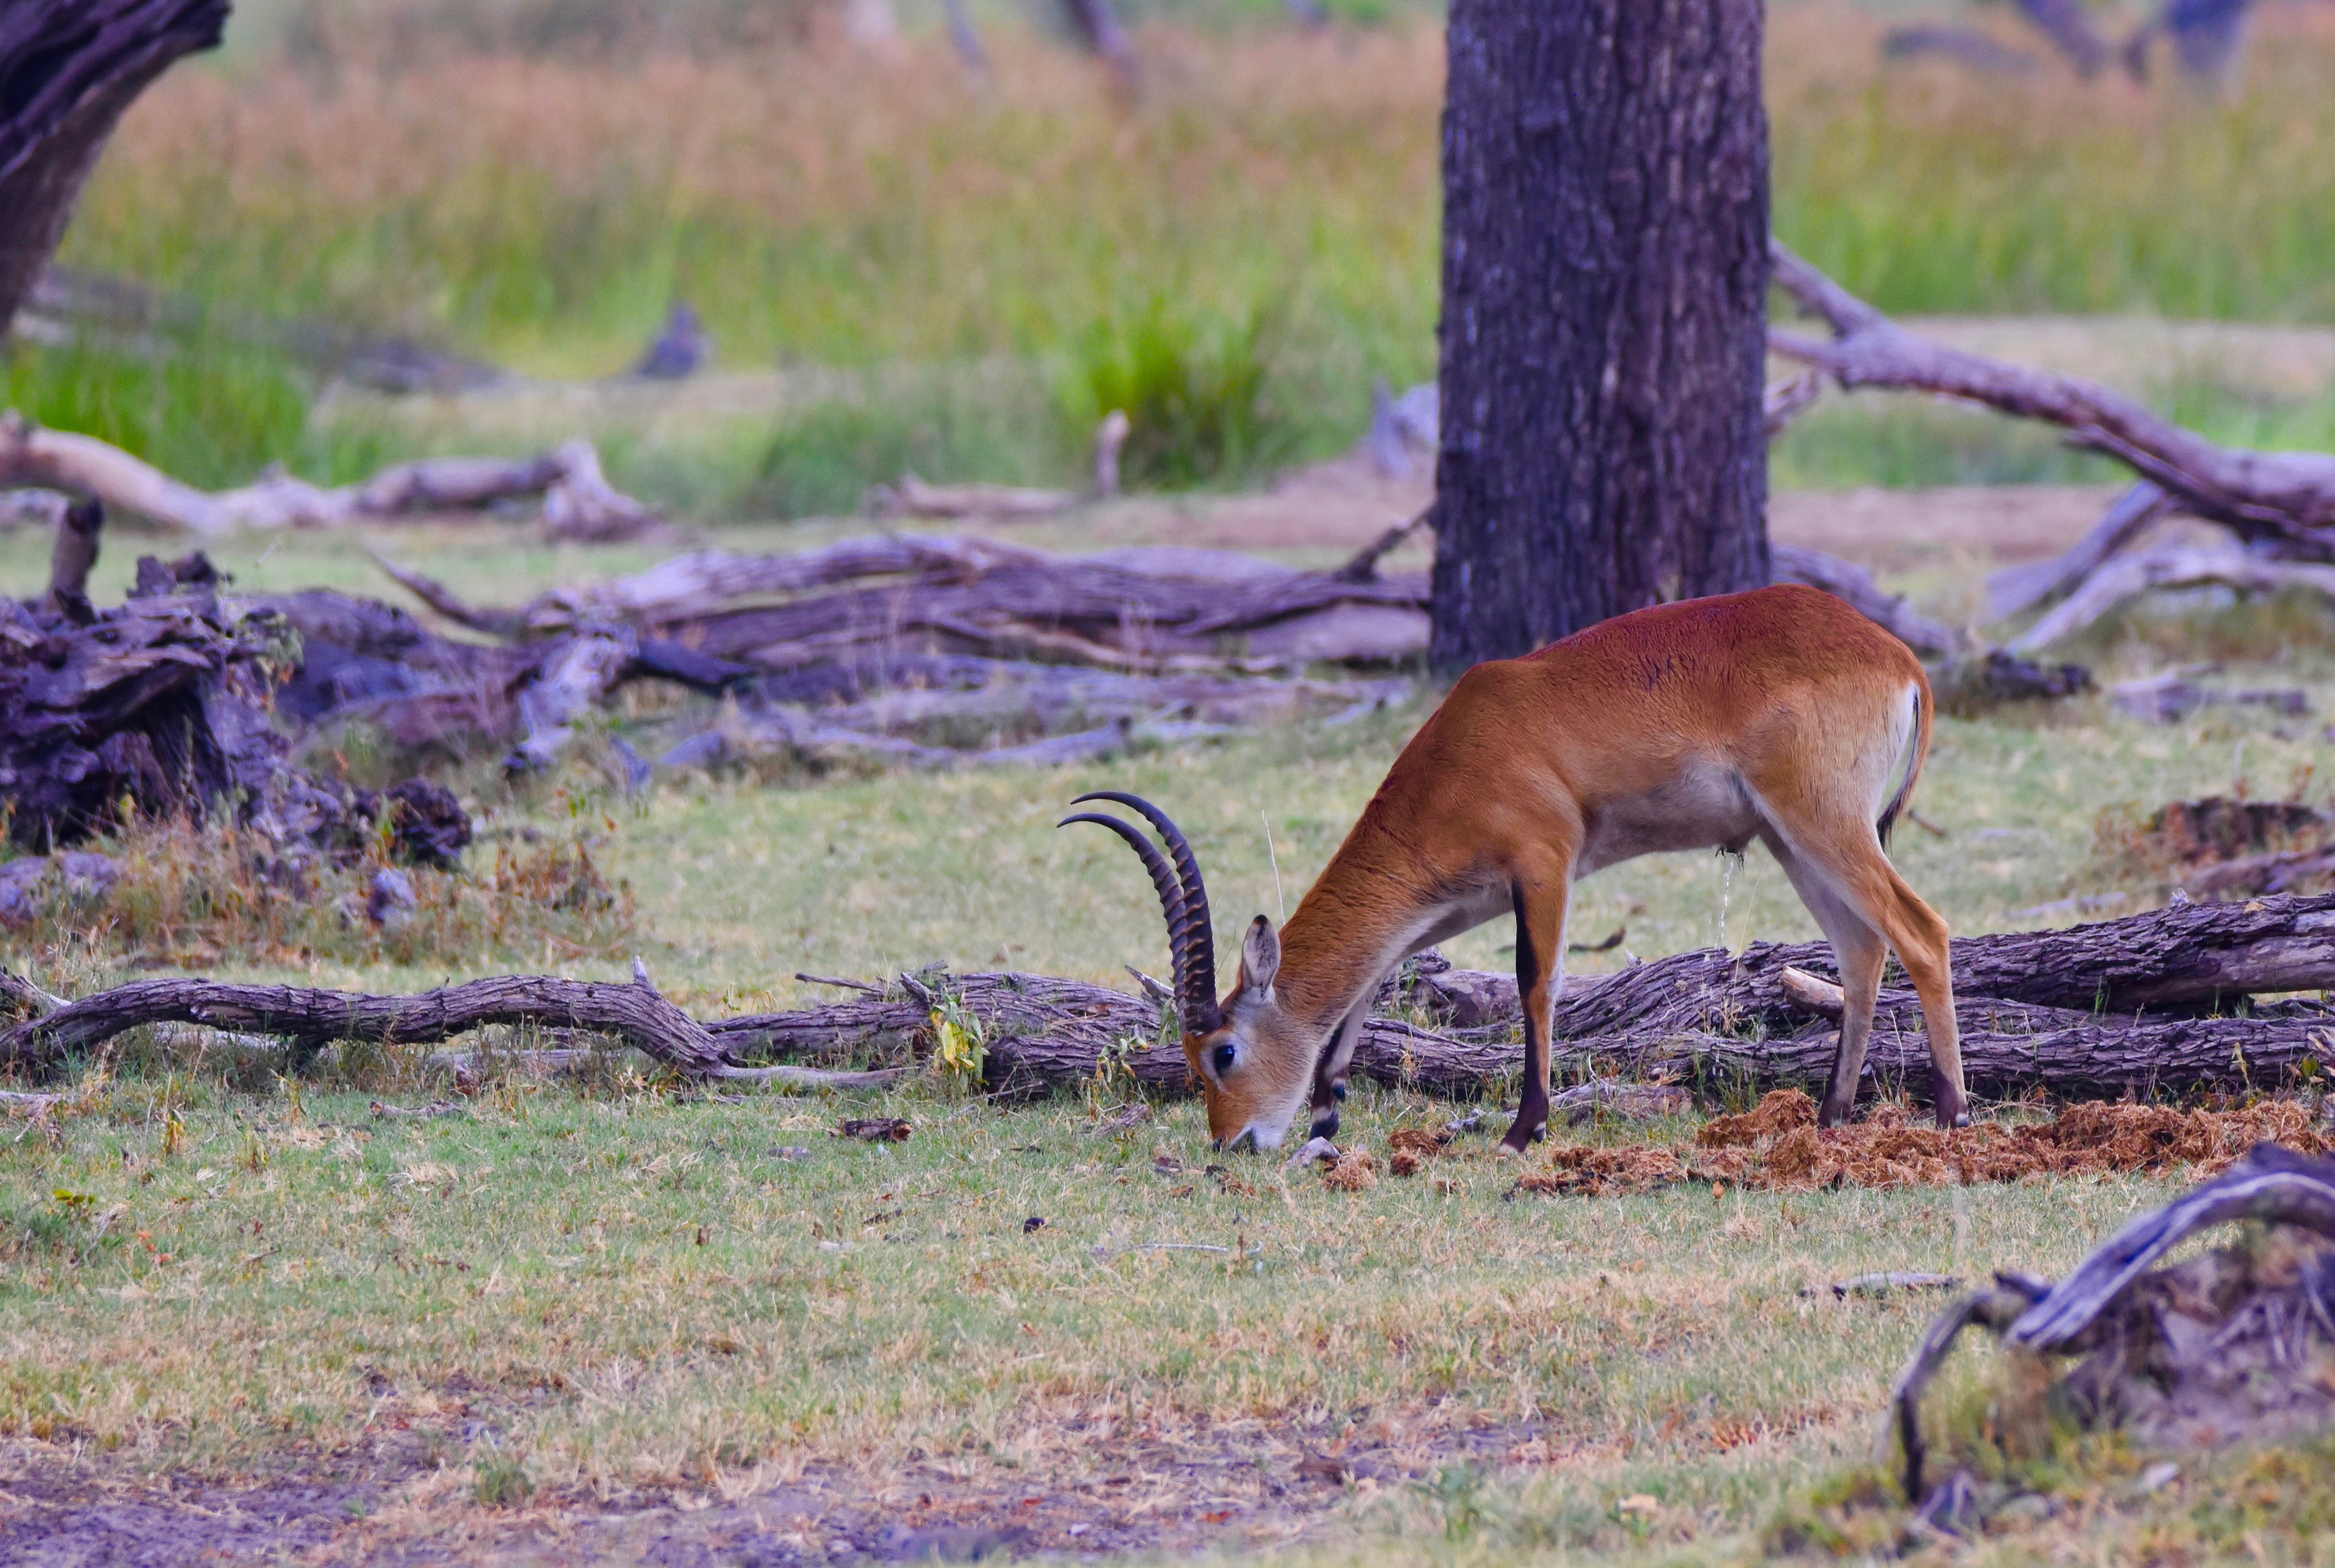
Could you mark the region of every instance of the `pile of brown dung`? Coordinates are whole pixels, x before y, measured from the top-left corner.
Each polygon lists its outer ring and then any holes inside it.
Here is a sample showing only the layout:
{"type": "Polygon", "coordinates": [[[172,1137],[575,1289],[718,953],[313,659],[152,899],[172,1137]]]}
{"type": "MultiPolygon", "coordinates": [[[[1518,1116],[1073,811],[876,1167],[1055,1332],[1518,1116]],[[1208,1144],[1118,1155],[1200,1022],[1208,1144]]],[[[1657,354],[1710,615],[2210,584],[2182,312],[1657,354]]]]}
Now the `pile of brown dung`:
{"type": "Polygon", "coordinates": [[[1364,1191],[1377,1184],[1375,1159],[1368,1150],[1358,1145],[1346,1150],[1332,1167],[1323,1173],[1323,1184],[1334,1189],[1352,1193],[1364,1191]]]}
{"type": "Polygon", "coordinates": [[[1431,1130],[1413,1128],[1396,1130],[1390,1137],[1391,1154],[1390,1168],[1398,1177],[1417,1175],[1429,1160],[1440,1154],[1455,1137],[1447,1129],[1431,1130]]]}
{"type": "Polygon", "coordinates": [[[2088,1103],[2071,1107],[2049,1123],[2013,1126],[1991,1122],[1957,1130],[1910,1125],[1904,1107],[1885,1104],[1859,1124],[1820,1131],[1815,1125],[1815,1102],[1797,1089],[1771,1091],[1751,1112],[1714,1118],[1699,1132],[1695,1146],[1558,1146],[1517,1182],[1518,1191],[1595,1195],[1642,1191],[1677,1181],[1713,1181],[1766,1190],[1803,1190],[1846,1186],[1873,1187],[2010,1181],[2039,1175],[2159,1174],[2185,1166],[2206,1176],[2224,1169],[2259,1142],[2276,1142],[2298,1152],[2321,1154],[2335,1150],[2335,1139],[2310,1106],[2293,1099],[2273,1099],[2231,1110],[2185,1110],[2133,1104],[2088,1103]]]}

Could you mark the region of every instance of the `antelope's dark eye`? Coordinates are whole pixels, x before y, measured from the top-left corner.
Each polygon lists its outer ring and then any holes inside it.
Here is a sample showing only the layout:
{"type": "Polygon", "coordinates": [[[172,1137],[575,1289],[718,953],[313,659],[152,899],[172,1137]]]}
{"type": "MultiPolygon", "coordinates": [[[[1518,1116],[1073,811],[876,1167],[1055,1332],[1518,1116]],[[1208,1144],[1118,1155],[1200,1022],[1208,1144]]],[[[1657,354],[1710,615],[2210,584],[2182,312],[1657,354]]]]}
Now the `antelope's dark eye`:
{"type": "Polygon", "coordinates": [[[1213,1059],[1216,1074],[1220,1079],[1231,1070],[1235,1062],[1237,1054],[1235,1047],[1230,1043],[1224,1043],[1215,1049],[1213,1059]]]}

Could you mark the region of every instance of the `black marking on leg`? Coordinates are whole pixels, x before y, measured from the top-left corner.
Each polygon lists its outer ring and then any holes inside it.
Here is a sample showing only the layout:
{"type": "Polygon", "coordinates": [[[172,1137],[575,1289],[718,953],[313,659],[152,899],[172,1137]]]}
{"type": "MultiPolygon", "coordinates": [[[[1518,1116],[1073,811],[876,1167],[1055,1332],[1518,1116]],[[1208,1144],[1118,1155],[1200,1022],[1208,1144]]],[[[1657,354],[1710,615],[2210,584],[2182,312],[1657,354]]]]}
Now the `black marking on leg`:
{"type": "Polygon", "coordinates": [[[1512,886],[1512,904],[1515,920],[1519,1000],[1526,1005],[1526,1070],[1516,1120],[1502,1142],[1521,1155],[1530,1143],[1545,1138],[1548,1111],[1545,1085],[1549,1043],[1547,1034],[1549,1021],[1544,1010],[1536,1010],[1530,1000],[1542,980],[1536,943],[1528,922],[1525,888],[1520,883],[1512,886]]]}
{"type": "Polygon", "coordinates": [[[1512,903],[1516,929],[1520,1001],[1540,983],[1537,952],[1529,929],[1525,890],[1520,883],[1512,886],[1512,903]]]}
{"type": "Polygon", "coordinates": [[[1332,1097],[1336,1101],[1342,1102],[1348,1098],[1348,1084],[1344,1079],[1333,1080],[1331,1092],[1332,1097]]]}

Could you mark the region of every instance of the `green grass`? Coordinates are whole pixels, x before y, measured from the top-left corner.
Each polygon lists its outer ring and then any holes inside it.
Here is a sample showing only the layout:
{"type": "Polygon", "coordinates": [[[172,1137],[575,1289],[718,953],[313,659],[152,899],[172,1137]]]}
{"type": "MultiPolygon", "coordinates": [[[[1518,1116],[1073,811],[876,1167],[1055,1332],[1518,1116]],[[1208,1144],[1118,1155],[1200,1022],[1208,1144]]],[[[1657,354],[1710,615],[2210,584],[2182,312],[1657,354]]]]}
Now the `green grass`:
{"type": "MultiPolygon", "coordinates": [[[[135,1042],[82,1068],[53,1128],[0,1141],[0,1433],[82,1444],[133,1468],[226,1475],[387,1465],[409,1529],[471,1529],[472,1509],[523,1522],[596,1495],[741,1495],[809,1466],[877,1486],[908,1463],[942,1465],[973,1488],[1093,1486],[1139,1443],[1216,1444],[1271,1476],[1348,1431],[1419,1457],[1429,1483],[1358,1487],[1320,1528],[1367,1560],[1740,1560],[1866,1450],[1885,1385],[1931,1308],[1920,1298],[1838,1306],[1798,1290],[1855,1272],[2008,1265],[2052,1274],[2169,1187],[2159,1181],[2053,1179],[1955,1195],[1930,1190],[1501,1201],[1513,1176],[1482,1149],[1352,1196],[1257,1158],[1231,1162],[1237,1186],[1152,1171],[1156,1153],[1197,1167],[1206,1157],[1196,1107],[1177,1102],[1123,1138],[1087,1130],[1111,1091],[999,1108],[918,1079],[888,1095],[705,1100],[616,1068],[583,1082],[499,1079],[447,1120],[377,1120],[364,1102],[426,1099],[408,1053],[364,1056],[286,1086],[260,1063],[196,1070],[182,1047],[135,1042]],[[825,1136],[839,1117],[883,1111],[916,1123],[908,1144],[873,1147],[825,1136]],[[1234,1247],[1236,1254],[1135,1250],[1153,1241],[1234,1247]]],[[[603,864],[635,889],[637,950],[671,995],[706,1014],[828,996],[792,975],[1012,966],[1126,983],[1121,964],[1164,962],[1156,905],[1119,846],[1051,824],[1082,789],[1132,788],[1168,805],[1193,834],[1225,927],[1291,902],[1324,861],[1422,709],[1337,728],[1303,727],[1063,771],[796,782],[671,779],[628,810],[588,764],[498,804],[504,827],[610,816],[603,864]]],[[[2320,746],[2240,715],[2148,729],[2084,702],[2056,713],[1943,721],[1917,807],[1952,837],[1902,830],[1897,861],[1961,932],[2019,924],[2014,911],[2099,884],[2091,826],[2105,808],[2245,786],[2264,796],[2307,785],[2320,746]]],[[[1681,856],[1630,863],[1582,885],[1574,930],[1591,941],[1624,924],[1635,953],[1816,934],[1772,864],[1681,856]]],[[[2253,659],[2335,699],[2335,630],[2323,612],[2288,605],[2272,614],[2166,610],[2104,630],[2088,652],[2108,673],[2210,653],[2253,659]]],[[[294,970],[260,953],[223,954],[211,972],[402,990],[502,967],[491,953],[326,953],[294,970]]],[[[505,596],[638,562],[638,552],[531,550],[431,533],[405,552],[442,570],[465,558],[505,596]]],[[[360,579],[349,540],[229,540],[221,561],[262,584],[360,579]]],[[[1450,1114],[1418,1096],[1364,1088],[1349,1108],[1352,1135],[1383,1152],[1390,1129],[1450,1114]]],[[[11,961],[75,992],[122,973],[102,951],[16,949],[11,961]]],[[[1497,925],[1451,944],[1463,963],[1508,963],[1497,925]]],[[[34,541],[0,549],[0,580],[37,580],[34,541]]],[[[627,954],[553,963],[557,970],[617,980],[627,954]]],[[[2167,1499],[2146,1528],[2180,1524],[2194,1499],[2167,1499]]],[[[2233,1528],[2187,1524],[2205,1553],[2233,1528]]]]}
{"type": "MultiPolygon", "coordinates": [[[[1264,1419],[1294,1435],[1433,1408],[1432,1428],[1546,1420],[1548,1447],[1688,1466],[1734,1432],[1810,1433],[1818,1461],[1858,1441],[1884,1368],[1926,1315],[1919,1301],[1844,1308],[1799,1299],[1800,1285],[1849,1273],[1952,1262],[1957,1205],[1940,1192],[1713,1199],[1702,1189],[1594,1203],[1499,1201],[1511,1178],[1482,1147],[1439,1167],[1451,1184],[1389,1181],[1356,1198],[1259,1161],[1238,1168],[1249,1193],[1154,1174],[1154,1147],[1196,1159],[1197,1110],[1177,1106],[1132,1138],[1094,1137],[1078,1103],[1003,1113],[918,1093],[848,1108],[768,1095],[734,1106],[515,1082],[439,1122],[381,1122],[348,1094],[233,1095],[205,1084],[121,1081],[61,1122],[62,1143],[21,1139],[0,1153],[15,1195],[0,1234],[10,1264],[0,1292],[0,1428],[229,1473],[356,1445],[403,1415],[428,1442],[452,1385],[540,1485],[675,1483],[804,1450],[878,1468],[916,1451],[984,1466],[1082,1468],[1076,1429],[1098,1419],[1188,1432],[1208,1422],[1264,1419]],[[838,1110],[908,1114],[920,1130],[897,1148],[828,1137],[838,1110]],[[1138,1250],[1158,1240],[1227,1245],[1237,1256],[1138,1250]],[[161,1149],[170,1115],[184,1128],[177,1154],[161,1149]]],[[[2055,1270],[2161,1191],[2154,1183],[2058,1181],[2005,1189],[1963,1205],[1968,1253],[2055,1270]]],[[[1429,1108],[1373,1092],[1353,1112],[1365,1143],[1429,1108]]],[[[1767,1488],[1788,1465],[1786,1442],[1758,1457],[1767,1488]]],[[[485,1457],[438,1429],[449,1466],[485,1457]]],[[[1759,1524],[1757,1483],[1735,1527],[1759,1524]]]]}
{"type": "MultiPolygon", "coordinates": [[[[355,0],[256,16],[223,61],[180,66],[146,95],[110,148],[68,237],[64,259],[184,295],[210,318],[313,316],[424,337],[547,377],[611,375],[635,356],[675,296],[698,305],[732,371],[801,365],[932,373],[906,391],[709,421],[685,437],[605,431],[615,477],[693,519],[836,511],[907,466],[930,478],[1075,483],[1093,418],[1119,402],[1138,405],[1129,471],[1143,485],[1224,484],[1340,450],[1363,428],[1374,376],[1402,386],[1433,373],[1441,45],[1433,18],[1409,5],[1314,36],[1270,22],[1274,6],[1174,4],[1141,14],[1148,85],[1136,104],[1114,102],[1089,64],[1003,13],[987,18],[998,80],[971,82],[922,24],[889,64],[761,10],[707,0],[656,20],[629,5],[446,7],[430,0],[355,0]],[[967,367],[1011,365],[1008,395],[959,395],[967,367]]],[[[1854,288],[1895,313],[2117,312],[2308,324],[2335,321],[2323,256],[2335,253],[2334,127],[2323,83],[2335,31],[2306,12],[2264,13],[2243,90],[2214,99],[2174,84],[1978,80],[1943,66],[1881,63],[1882,11],[1809,0],[1774,10],[1769,67],[1778,232],[1854,288]]],[[[198,342],[162,357],[18,350],[0,393],[48,423],[98,431],[201,483],[237,482],[277,459],[313,479],[349,479],[376,460],[479,438],[345,417],[287,365],[198,342]]],[[[1865,417],[1819,410],[1778,451],[1778,483],[1903,484],[2094,475],[2099,464],[2055,450],[2049,439],[1914,407],[1865,417]]],[[[2219,438],[2276,447],[2335,445],[2326,395],[2294,403],[2177,372],[2142,390],[2219,438]]]]}

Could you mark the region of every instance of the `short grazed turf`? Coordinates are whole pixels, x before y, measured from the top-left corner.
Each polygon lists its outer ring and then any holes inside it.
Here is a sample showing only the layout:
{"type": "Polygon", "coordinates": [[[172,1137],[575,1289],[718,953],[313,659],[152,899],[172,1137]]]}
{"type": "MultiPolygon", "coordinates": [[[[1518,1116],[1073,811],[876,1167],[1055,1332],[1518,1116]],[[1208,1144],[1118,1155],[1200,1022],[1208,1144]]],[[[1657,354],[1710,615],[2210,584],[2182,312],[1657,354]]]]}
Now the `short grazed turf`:
{"type": "MultiPolygon", "coordinates": [[[[1925,1296],[1842,1304],[1802,1288],[1889,1269],[2057,1271],[2178,1181],[2051,1178],[1974,1189],[1769,1195],[1690,1186],[1602,1199],[1510,1195],[1516,1172],[1478,1137],[1422,1175],[1347,1195],[1258,1157],[1213,1157],[1188,1102],[1119,1136],[1090,1129],[1129,1094],[1111,1082],[1033,1107],[994,1105],[923,1079],[885,1096],[707,1098],[618,1064],[584,1083],[500,1078],[441,1120],[379,1118],[368,1106],[445,1097],[392,1052],[302,1082],[135,1041],[78,1071],[58,1112],[0,1135],[0,1433],[73,1446],[109,1476],[354,1476],[377,1530],[516,1553],[511,1537],[604,1505],[654,1533],[642,1500],[709,1502],[703,1529],[816,1495],[806,1551],[843,1537],[838,1497],[888,1519],[990,1515],[1028,1491],[1031,1541],[1197,1547],[1334,1538],[1377,1554],[1538,1552],[1737,1557],[1867,1451],[1885,1381],[1934,1303],[1925,1296]],[[873,1147],[828,1136],[841,1117],[881,1112],[916,1124],[906,1144],[873,1147]],[[1295,1467],[1332,1451],[1370,1459],[1342,1483],[1295,1467]]],[[[873,977],[926,965],[1029,968],[1127,985],[1123,964],[1164,965],[1157,908],[1120,847],[1051,823],[1082,789],[1133,788],[1175,810],[1202,853],[1223,925],[1294,904],[1425,708],[1061,770],[782,780],[673,777],[628,804],[589,755],[531,789],[468,779],[499,824],[583,828],[636,900],[638,951],[670,994],[704,1014],[829,996],[795,972],[873,977]]],[[[1896,857],[1960,931],[2069,921],[2051,902],[2114,886],[2091,837],[2103,809],[2219,790],[2320,799],[2318,726],[2224,709],[2179,727],[2147,728],[2088,698],[2057,711],[1941,721],[1928,772],[1896,857]]],[[[1642,860],[1582,885],[1574,936],[1627,935],[1581,969],[1700,945],[1815,935],[1772,865],[1642,860]]],[[[2296,681],[2330,700],[2319,611],[2193,605],[2125,622],[2088,650],[2107,677],[2219,650],[2239,682],[2296,681]]],[[[324,952],[304,968],[227,953],[215,971],[396,990],[510,967],[485,951],[363,963],[324,952]]],[[[346,544],[293,539],[228,546],[222,558],[268,580],[359,580],[346,544]]],[[[1383,1155],[1392,1130],[1448,1119],[1456,1107],[1365,1088],[1347,1111],[1350,1136],[1383,1155]]],[[[10,954],[67,990],[131,973],[135,956],[96,946],[10,954]]],[[[507,595],[627,559],[511,551],[507,595]]],[[[1461,963],[1505,966],[1508,933],[1496,925],[1451,944],[1461,963]]],[[[551,968],[616,979],[629,965],[615,953],[551,968]]],[[[1684,1137],[1687,1124],[1568,1137],[1684,1137]]],[[[2132,1518],[2172,1519],[2169,1492],[2132,1518]]]]}

